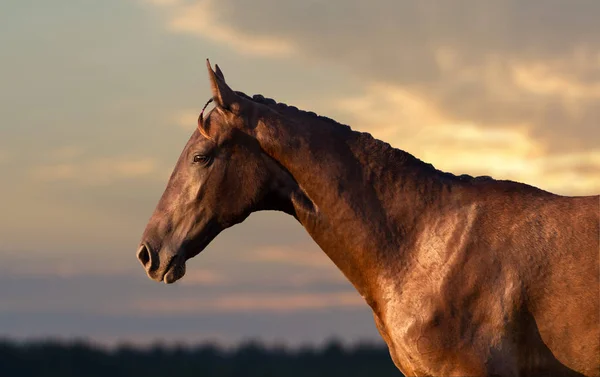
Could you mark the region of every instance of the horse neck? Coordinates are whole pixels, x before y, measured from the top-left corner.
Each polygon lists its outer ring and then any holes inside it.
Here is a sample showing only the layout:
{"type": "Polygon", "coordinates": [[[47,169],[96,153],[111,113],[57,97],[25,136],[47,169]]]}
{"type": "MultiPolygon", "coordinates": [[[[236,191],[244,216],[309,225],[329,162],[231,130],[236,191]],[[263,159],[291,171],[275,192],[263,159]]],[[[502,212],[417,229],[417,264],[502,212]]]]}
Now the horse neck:
{"type": "Polygon", "coordinates": [[[298,184],[302,192],[313,203],[308,207],[291,197],[296,211],[296,216],[316,242],[365,298],[372,302],[376,283],[401,260],[401,245],[414,223],[417,215],[433,202],[437,192],[442,191],[440,182],[433,169],[410,155],[373,138],[369,135],[352,131],[349,127],[303,112],[291,110],[294,114],[269,113],[261,117],[255,130],[255,136],[264,150],[290,172],[298,184]]]}

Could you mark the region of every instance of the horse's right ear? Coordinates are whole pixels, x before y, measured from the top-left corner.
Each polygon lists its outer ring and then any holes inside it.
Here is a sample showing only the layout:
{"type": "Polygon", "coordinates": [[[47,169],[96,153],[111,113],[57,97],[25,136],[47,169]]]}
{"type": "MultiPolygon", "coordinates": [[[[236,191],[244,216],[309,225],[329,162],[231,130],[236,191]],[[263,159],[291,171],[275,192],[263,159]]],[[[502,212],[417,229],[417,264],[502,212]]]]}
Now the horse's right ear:
{"type": "Polygon", "coordinates": [[[217,72],[213,71],[213,70],[208,59],[207,60],[207,64],[209,79],[214,100],[218,106],[224,109],[235,111],[239,109],[239,98],[231,88],[225,83],[223,74],[217,66],[217,72]]]}
{"type": "Polygon", "coordinates": [[[218,77],[222,79],[223,82],[226,82],[225,78],[223,73],[218,65],[219,64],[215,64],[215,72],[218,77]]]}

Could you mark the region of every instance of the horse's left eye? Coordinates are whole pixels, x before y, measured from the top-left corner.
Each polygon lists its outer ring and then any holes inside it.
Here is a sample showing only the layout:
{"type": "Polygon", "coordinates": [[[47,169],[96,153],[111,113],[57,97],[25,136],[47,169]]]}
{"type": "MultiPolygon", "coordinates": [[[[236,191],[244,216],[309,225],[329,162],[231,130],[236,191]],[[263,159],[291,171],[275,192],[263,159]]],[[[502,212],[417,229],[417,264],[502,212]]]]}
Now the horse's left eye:
{"type": "Polygon", "coordinates": [[[205,155],[197,154],[196,154],[193,159],[193,162],[197,164],[206,164],[210,162],[210,157],[205,155]]]}

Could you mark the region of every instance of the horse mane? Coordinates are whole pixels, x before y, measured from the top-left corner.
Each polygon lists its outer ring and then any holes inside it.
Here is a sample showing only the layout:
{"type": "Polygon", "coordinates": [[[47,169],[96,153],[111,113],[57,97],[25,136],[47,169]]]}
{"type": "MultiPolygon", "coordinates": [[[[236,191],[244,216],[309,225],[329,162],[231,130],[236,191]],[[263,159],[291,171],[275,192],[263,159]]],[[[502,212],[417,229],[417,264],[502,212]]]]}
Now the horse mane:
{"type": "Polygon", "coordinates": [[[302,110],[294,106],[283,103],[259,94],[251,96],[239,91],[234,91],[237,95],[253,102],[267,106],[272,109],[283,115],[304,116],[324,122],[343,132],[354,133],[363,145],[370,150],[375,151],[388,156],[392,159],[407,165],[418,166],[423,173],[434,173],[440,175],[444,178],[451,180],[456,180],[464,182],[480,182],[497,181],[489,176],[479,176],[475,177],[467,174],[456,175],[452,173],[442,171],[437,169],[430,163],[425,162],[405,151],[394,147],[384,141],[377,139],[367,132],[355,131],[349,126],[338,122],[331,118],[314,113],[316,112],[302,110]]]}
{"type": "Polygon", "coordinates": [[[297,107],[280,102],[278,102],[271,98],[265,97],[259,94],[256,94],[251,97],[242,92],[236,91],[236,94],[246,99],[253,101],[253,102],[265,105],[281,113],[284,113],[292,115],[299,115],[297,114],[308,116],[321,121],[341,127],[341,129],[348,131],[353,131],[350,126],[340,123],[328,117],[319,115],[311,111],[307,111],[299,109],[297,107]]]}

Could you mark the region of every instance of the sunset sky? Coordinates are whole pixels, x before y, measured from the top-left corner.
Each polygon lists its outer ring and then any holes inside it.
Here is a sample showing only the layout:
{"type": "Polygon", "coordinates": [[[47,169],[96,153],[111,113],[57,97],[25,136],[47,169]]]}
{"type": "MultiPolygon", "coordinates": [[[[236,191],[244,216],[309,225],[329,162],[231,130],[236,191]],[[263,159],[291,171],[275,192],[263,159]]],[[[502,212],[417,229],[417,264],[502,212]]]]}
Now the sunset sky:
{"type": "Polygon", "coordinates": [[[187,276],[170,287],[149,280],[135,256],[138,241],[183,147],[195,127],[199,111],[210,95],[204,59],[219,64],[233,89],[264,96],[330,117],[384,140],[446,171],[522,181],[562,195],[600,194],[600,1],[590,0],[371,0],[252,0],[2,0],[0,10],[0,335],[18,339],[48,337],[87,337],[99,342],[201,341],[214,340],[229,344],[248,338],[291,344],[318,343],[333,336],[347,341],[380,340],[367,305],[293,218],[277,213],[253,214],[246,222],[222,233],[202,254],[188,262],[187,276]]]}

